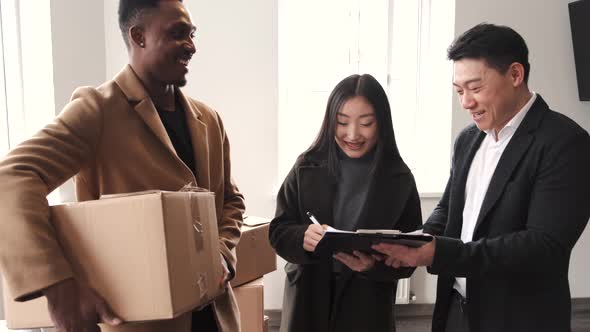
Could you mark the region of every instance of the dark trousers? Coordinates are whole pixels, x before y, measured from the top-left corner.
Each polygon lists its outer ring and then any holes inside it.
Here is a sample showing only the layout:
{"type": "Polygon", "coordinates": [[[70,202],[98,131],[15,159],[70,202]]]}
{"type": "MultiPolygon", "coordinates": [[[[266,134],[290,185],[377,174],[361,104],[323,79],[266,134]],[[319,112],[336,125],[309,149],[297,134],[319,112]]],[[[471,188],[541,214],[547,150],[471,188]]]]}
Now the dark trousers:
{"type": "Polygon", "coordinates": [[[463,298],[461,294],[454,289],[453,289],[451,297],[451,301],[449,309],[445,331],[448,332],[469,332],[468,316],[467,313],[468,308],[468,304],[465,298],[463,298]]]}
{"type": "Polygon", "coordinates": [[[211,304],[199,311],[193,311],[192,316],[192,323],[191,332],[218,332],[218,329],[213,310],[211,304]]]}

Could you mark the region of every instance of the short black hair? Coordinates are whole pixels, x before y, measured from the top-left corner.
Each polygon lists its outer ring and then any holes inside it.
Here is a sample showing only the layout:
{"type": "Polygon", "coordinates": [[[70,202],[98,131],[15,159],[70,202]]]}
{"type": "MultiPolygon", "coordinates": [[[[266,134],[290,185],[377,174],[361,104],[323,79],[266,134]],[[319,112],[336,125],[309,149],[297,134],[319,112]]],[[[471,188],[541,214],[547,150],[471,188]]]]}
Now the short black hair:
{"type": "Polygon", "coordinates": [[[505,74],[511,64],[515,62],[522,64],[524,68],[524,82],[528,83],[530,69],[530,65],[528,59],[528,49],[523,37],[510,27],[485,23],[481,23],[468,30],[458,37],[449,47],[447,53],[449,60],[456,61],[466,58],[471,59],[482,59],[486,61],[489,66],[499,71],[500,73],[505,74]]]}
{"type": "MultiPolygon", "coordinates": [[[[125,44],[129,49],[128,31],[130,27],[137,24],[140,20],[146,9],[158,8],[159,4],[162,0],[120,0],[119,4],[118,15],[119,21],[119,25],[125,44]]],[[[181,2],[183,0],[177,0],[181,2]]]]}
{"type": "Polygon", "coordinates": [[[339,176],[338,166],[339,162],[337,152],[338,148],[334,138],[336,134],[337,115],[347,101],[354,97],[359,96],[364,97],[374,110],[378,129],[378,139],[376,147],[376,152],[371,169],[372,173],[389,162],[401,160],[395,139],[390,105],[386,93],[381,85],[374,77],[369,74],[358,75],[358,73],[347,77],[338,83],[329,96],[323,122],[319,132],[314,142],[304,154],[313,153],[318,153],[327,156],[328,167],[330,175],[339,176]]]}

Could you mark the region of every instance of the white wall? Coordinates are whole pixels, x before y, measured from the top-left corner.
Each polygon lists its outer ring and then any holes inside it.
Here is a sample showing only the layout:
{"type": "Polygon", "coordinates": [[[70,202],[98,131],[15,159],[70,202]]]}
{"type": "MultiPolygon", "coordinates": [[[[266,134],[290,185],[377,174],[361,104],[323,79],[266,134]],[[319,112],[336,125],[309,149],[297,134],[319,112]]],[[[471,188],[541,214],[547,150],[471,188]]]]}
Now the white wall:
{"type": "MultiPolygon", "coordinates": [[[[211,1],[185,2],[192,13],[197,29],[197,52],[193,58],[189,83],[185,90],[190,95],[204,101],[217,110],[222,115],[232,146],[232,171],[239,188],[245,194],[248,214],[272,218],[274,214],[274,197],[277,183],[278,161],[277,141],[278,111],[277,16],[278,10],[276,0],[263,0],[237,1],[219,0],[211,1]]],[[[278,273],[265,276],[265,308],[281,308],[282,280],[278,273]]],[[[279,266],[282,271],[282,265],[279,261],[279,266]]]]}
{"type": "Polygon", "coordinates": [[[51,0],[51,19],[54,73],[54,88],[56,113],[60,112],[70,98],[74,89],[80,86],[96,86],[105,81],[105,24],[102,13],[104,8],[101,2],[90,0],[78,0],[73,2],[68,0],[51,0]]]}
{"type": "MultiPolygon", "coordinates": [[[[51,5],[51,26],[53,58],[53,72],[55,103],[55,113],[58,114],[70,99],[75,88],[82,86],[96,86],[105,81],[105,48],[103,6],[100,2],[92,0],[80,0],[76,1],[62,0],[52,0],[51,5]]],[[[75,193],[72,180],[67,182],[59,190],[61,201],[75,201],[75,193]]]]}

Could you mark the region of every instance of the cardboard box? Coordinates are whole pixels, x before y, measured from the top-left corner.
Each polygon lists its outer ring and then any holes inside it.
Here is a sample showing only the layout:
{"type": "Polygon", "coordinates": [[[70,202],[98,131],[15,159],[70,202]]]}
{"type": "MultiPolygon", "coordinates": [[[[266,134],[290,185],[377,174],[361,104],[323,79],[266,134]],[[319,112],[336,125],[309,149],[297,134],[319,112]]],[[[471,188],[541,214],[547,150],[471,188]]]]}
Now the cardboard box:
{"type": "Polygon", "coordinates": [[[234,289],[234,292],[240,312],[240,316],[241,332],[263,332],[264,321],[263,284],[262,278],[256,280],[238,287],[234,289]]]}
{"type": "Polygon", "coordinates": [[[257,279],[266,274],[276,270],[276,253],[270,244],[268,236],[270,220],[250,216],[245,219],[240,240],[236,248],[237,261],[236,276],[230,283],[232,287],[236,287],[253,280],[257,279]],[[253,222],[254,226],[250,226],[249,222],[253,222]],[[265,222],[258,222],[261,220],[265,222]]]}
{"type": "MultiPolygon", "coordinates": [[[[73,268],[77,278],[89,284],[102,295],[120,317],[127,322],[169,319],[209,302],[221,293],[219,286],[223,273],[220,257],[214,195],[209,192],[167,192],[154,191],[100,200],[54,206],[51,208],[52,220],[65,253],[73,268]]],[[[4,295],[6,320],[9,328],[32,328],[52,326],[44,297],[23,303],[16,303],[5,287],[4,295]]]]}

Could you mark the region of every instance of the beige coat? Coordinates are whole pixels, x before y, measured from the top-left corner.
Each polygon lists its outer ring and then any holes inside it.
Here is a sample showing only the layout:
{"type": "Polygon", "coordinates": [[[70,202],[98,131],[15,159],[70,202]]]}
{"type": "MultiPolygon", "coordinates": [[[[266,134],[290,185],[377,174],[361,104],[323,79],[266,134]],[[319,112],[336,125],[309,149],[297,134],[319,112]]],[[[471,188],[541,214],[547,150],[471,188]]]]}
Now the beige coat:
{"type": "MultiPolygon", "coordinates": [[[[186,97],[178,90],[185,111],[193,145],[196,164],[196,180],[189,168],[178,157],[152,102],[140,81],[130,66],[126,66],[114,79],[97,88],[80,88],[75,91],[71,100],[54,122],[11,151],[0,163],[0,269],[17,301],[41,295],[39,291],[57,282],[72,276],[72,271],[57,242],[49,218],[49,210],[46,195],[74,175],[78,200],[98,199],[101,195],[155,189],[176,191],[191,182],[215,192],[221,252],[231,269],[235,268],[236,259],[233,250],[239,239],[244,203],[243,198],[231,180],[229,143],[220,118],[217,113],[198,101],[186,97]]],[[[239,331],[239,315],[231,287],[227,293],[214,302],[214,307],[221,331],[234,332],[239,331]]],[[[173,320],[141,324],[135,326],[109,329],[115,331],[190,331],[190,313],[173,320]]]]}

